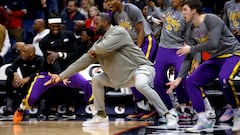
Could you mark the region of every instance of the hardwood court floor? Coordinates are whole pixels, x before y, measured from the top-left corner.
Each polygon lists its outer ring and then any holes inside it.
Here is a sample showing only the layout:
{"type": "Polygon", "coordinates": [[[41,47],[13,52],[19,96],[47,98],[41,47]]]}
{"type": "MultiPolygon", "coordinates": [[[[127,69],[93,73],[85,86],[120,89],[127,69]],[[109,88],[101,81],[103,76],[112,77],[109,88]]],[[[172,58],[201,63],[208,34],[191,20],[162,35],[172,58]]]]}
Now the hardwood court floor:
{"type": "Polygon", "coordinates": [[[31,121],[32,120],[29,121],[24,121],[19,124],[20,125],[15,125],[10,121],[0,121],[0,135],[112,135],[120,133],[125,131],[131,129],[143,126],[146,126],[151,123],[148,122],[134,121],[129,121],[119,120],[111,121],[109,127],[81,127],[82,121],[35,121],[37,120],[31,121]]]}
{"type": "Polygon", "coordinates": [[[0,135],[203,135],[201,134],[210,135],[240,135],[240,132],[232,132],[231,130],[232,126],[227,124],[222,124],[214,125],[213,129],[214,130],[210,132],[206,131],[199,133],[185,133],[185,129],[193,126],[193,124],[180,123],[176,129],[167,129],[165,125],[158,125],[160,124],[155,125],[152,121],[147,122],[141,121],[126,121],[123,119],[115,119],[114,121],[110,121],[110,127],[81,127],[82,121],[65,121],[61,120],[51,121],[44,121],[30,120],[21,122],[19,125],[15,125],[10,121],[0,121],[0,135]]]}

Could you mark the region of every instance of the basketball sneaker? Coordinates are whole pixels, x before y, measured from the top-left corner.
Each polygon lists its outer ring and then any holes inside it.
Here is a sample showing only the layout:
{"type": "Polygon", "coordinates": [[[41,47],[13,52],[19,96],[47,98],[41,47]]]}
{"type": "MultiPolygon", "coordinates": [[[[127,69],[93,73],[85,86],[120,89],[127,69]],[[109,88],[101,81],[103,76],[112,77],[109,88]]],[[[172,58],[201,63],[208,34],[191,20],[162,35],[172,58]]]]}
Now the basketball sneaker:
{"type": "Polygon", "coordinates": [[[209,119],[215,119],[216,117],[216,115],[215,110],[206,110],[207,116],[209,119]]]}
{"type": "Polygon", "coordinates": [[[240,131],[240,110],[238,107],[237,109],[233,109],[233,117],[234,117],[233,121],[233,125],[232,130],[233,132],[240,131]]]}
{"type": "Polygon", "coordinates": [[[163,123],[167,123],[166,117],[164,116],[160,116],[160,119],[159,117],[158,122],[163,123]]]}
{"type": "Polygon", "coordinates": [[[174,108],[173,108],[169,110],[169,113],[173,116],[174,116],[178,123],[179,120],[179,117],[177,112],[176,112],[174,108]]]}
{"type": "Polygon", "coordinates": [[[170,129],[176,129],[178,126],[178,116],[174,115],[170,113],[166,115],[167,124],[167,128],[170,129]]]}
{"type": "Polygon", "coordinates": [[[178,109],[176,109],[179,117],[179,121],[189,121],[196,120],[196,115],[192,107],[193,106],[185,105],[178,105],[180,106],[176,108],[178,109]]]}
{"type": "Polygon", "coordinates": [[[109,125],[109,120],[108,116],[104,118],[100,116],[96,115],[91,119],[86,121],[85,120],[82,124],[82,126],[87,127],[108,127],[109,125]]]}
{"type": "Polygon", "coordinates": [[[226,108],[225,112],[223,114],[219,119],[220,122],[226,122],[233,118],[233,110],[231,106],[227,105],[226,108]]]}
{"type": "Polygon", "coordinates": [[[17,124],[21,122],[23,118],[23,115],[24,111],[22,109],[18,108],[15,112],[13,118],[14,125],[15,124],[17,124]]]}
{"type": "Polygon", "coordinates": [[[233,125],[232,130],[233,132],[240,131],[240,117],[235,117],[233,120],[233,125]]]}
{"type": "Polygon", "coordinates": [[[198,114],[198,118],[196,126],[195,124],[192,128],[188,128],[187,127],[186,132],[195,133],[199,133],[203,131],[209,132],[213,132],[212,123],[207,117],[207,115],[204,111],[203,113],[198,114]]]}

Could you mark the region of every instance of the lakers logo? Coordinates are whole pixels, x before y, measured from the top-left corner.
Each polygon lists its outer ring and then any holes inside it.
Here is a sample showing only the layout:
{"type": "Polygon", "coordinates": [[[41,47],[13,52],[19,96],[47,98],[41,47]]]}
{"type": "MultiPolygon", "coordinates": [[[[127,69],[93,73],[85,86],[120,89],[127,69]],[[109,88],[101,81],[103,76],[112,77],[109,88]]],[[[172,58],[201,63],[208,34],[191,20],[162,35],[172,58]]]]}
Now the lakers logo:
{"type": "Polygon", "coordinates": [[[123,21],[119,23],[119,27],[120,26],[126,29],[131,30],[132,30],[132,27],[130,23],[131,22],[123,21]]]}

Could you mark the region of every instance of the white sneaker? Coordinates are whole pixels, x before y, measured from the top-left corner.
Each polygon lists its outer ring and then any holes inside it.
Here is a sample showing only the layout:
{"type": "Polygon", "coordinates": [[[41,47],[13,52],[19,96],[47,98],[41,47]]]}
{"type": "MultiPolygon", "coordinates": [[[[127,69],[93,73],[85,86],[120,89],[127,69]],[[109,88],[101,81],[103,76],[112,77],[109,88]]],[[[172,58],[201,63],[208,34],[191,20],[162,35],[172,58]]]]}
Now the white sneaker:
{"type": "Polygon", "coordinates": [[[195,124],[192,128],[188,128],[187,127],[186,132],[196,133],[199,133],[203,131],[208,132],[213,132],[213,128],[212,128],[213,126],[211,121],[209,119],[208,121],[207,115],[204,111],[204,115],[203,113],[201,114],[200,115],[202,115],[203,116],[199,116],[199,115],[198,113],[198,120],[196,126],[195,124]]]}
{"type": "Polygon", "coordinates": [[[240,131],[240,117],[234,117],[233,121],[233,125],[232,130],[233,132],[240,131]]]}
{"type": "Polygon", "coordinates": [[[215,119],[216,117],[215,110],[206,110],[207,117],[210,119],[215,119]]]}
{"type": "Polygon", "coordinates": [[[161,123],[167,123],[166,117],[164,116],[159,116],[161,117],[157,120],[161,123]]]}
{"type": "Polygon", "coordinates": [[[105,118],[104,118],[100,116],[96,115],[90,120],[84,121],[82,124],[82,126],[87,127],[105,127],[109,126],[109,120],[108,116],[105,118]]]}
{"type": "Polygon", "coordinates": [[[197,124],[191,128],[188,128],[187,127],[186,132],[195,133],[199,133],[204,131],[209,132],[213,132],[212,124],[201,122],[197,122],[197,124]]]}
{"type": "Polygon", "coordinates": [[[178,123],[179,119],[179,116],[175,109],[173,107],[170,111],[169,109],[169,113],[175,117],[178,123]]]}
{"type": "Polygon", "coordinates": [[[175,116],[170,113],[166,115],[167,124],[167,128],[170,129],[176,129],[178,126],[178,120],[177,116],[175,116]]]}

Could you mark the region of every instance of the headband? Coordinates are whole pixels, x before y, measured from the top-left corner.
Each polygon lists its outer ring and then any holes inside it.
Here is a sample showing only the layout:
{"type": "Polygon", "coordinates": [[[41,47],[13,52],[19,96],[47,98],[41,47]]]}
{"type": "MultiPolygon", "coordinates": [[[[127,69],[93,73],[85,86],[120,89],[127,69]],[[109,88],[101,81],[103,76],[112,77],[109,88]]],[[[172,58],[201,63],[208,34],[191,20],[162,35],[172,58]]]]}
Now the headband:
{"type": "Polygon", "coordinates": [[[48,21],[49,24],[56,23],[62,23],[62,19],[60,18],[49,18],[48,21]]]}

